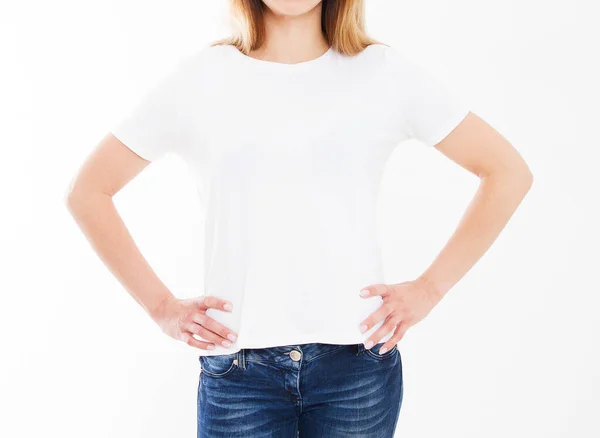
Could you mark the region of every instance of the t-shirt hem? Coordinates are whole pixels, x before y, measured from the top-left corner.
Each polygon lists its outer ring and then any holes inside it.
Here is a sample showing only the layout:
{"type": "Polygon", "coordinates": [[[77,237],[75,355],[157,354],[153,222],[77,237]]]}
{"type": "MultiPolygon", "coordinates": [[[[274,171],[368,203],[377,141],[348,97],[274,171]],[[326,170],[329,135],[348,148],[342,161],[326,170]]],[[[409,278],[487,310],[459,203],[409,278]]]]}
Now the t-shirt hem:
{"type": "Polygon", "coordinates": [[[426,145],[431,147],[436,145],[449,136],[451,132],[455,130],[458,126],[466,117],[470,111],[470,107],[466,107],[460,112],[458,112],[456,117],[449,120],[438,133],[433,136],[431,136],[427,139],[423,140],[426,145]]]}
{"type": "MultiPolygon", "coordinates": [[[[319,343],[341,345],[363,344],[375,330],[364,333],[360,333],[357,327],[357,335],[345,333],[313,333],[290,337],[285,337],[273,338],[264,341],[240,340],[234,343],[228,348],[218,345],[216,346],[215,350],[200,350],[200,356],[207,356],[233,354],[243,349],[276,347],[285,346],[294,346],[309,343],[319,343]]],[[[378,342],[386,342],[392,335],[388,334],[378,342]]]]}
{"type": "Polygon", "coordinates": [[[109,132],[130,150],[140,157],[147,161],[151,162],[156,160],[161,157],[161,154],[152,151],[146,148],[139,146],[135,140],[131,140],[128,136],[121,131],[121,126],[116,126],[109,132]]]}

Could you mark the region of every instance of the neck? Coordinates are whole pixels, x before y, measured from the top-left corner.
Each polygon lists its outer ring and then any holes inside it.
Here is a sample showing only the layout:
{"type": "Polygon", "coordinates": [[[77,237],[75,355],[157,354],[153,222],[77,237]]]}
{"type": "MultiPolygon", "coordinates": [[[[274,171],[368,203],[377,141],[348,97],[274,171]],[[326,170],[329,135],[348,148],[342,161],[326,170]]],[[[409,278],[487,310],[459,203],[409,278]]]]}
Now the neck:
{"type": "Polygon", "coordinates": [[[294,63],[307,61],[319,57],[328,49],[329,45],[322,32],[321,25],[322,1],[315,7],[305,13],[297,15],[277,15],[270,8],[265,8],[264,17],[266,36],[265,42],[262,47],[252,52],[251,56],[262,60],[285,63],[294,63]]]}

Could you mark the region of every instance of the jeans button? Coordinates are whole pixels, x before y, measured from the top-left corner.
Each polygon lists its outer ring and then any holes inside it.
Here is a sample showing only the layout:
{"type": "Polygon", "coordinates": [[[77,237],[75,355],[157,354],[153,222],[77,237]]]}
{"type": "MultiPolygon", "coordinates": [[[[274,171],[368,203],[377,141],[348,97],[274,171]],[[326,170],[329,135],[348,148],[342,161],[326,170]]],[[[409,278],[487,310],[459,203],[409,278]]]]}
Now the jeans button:
{"type": "Polygon", "coordinates": [[[293,350],[290,352],[290,356],[293,361],[299,361],[301,357],[301,353],[297,350],[293,350]]]}

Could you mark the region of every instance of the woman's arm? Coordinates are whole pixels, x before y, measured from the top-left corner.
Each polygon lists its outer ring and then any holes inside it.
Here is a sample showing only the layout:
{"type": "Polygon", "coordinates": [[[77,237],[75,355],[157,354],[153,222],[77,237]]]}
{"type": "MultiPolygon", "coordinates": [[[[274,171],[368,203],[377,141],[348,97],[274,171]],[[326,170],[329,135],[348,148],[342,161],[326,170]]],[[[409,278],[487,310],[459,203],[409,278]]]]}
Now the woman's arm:
{"type": "Polygon", "coordinates": [[[449,135],[434,147],[457,164],[479,177],[480,181],[478,189],[462,217],[455,231],[433,262],[417,280],[421,284],[431,292],[440,296],[445,295],[470,269],[489,248],[499,235],[531,187],[533,179],[530,169],[516,149],[500,134],[492,127],[473,113],[469,113],[463,122],[449,135]]]}
{"type": "Polygon", "coordinates": [[[139,304],[150,314],[154,313],[160,302],[171,295],[168,289],[156,276],[138,249],[113,203],[113,196],[150,163],[121,145],[115,137],[108,135],[84,162],[71,184],[66,199],[67,207],[95,251],[103,262],[139,304]]]}
{"type": "Polygon", "coordinates": [[[116,209],[112,197],[151,162],[136,154],[113,135],[109,133],[84,162],[69,188],[66,198],[67,207],[95,251],[107,267],[130,294],[162,328],[170,336],[202,349],[210,348],[212,343],[198,340],[191,335],[194,333],[210,341],[222,343],[229,334],[235,336],[233,332],[205,315],[207,308],[231,310],[225,307],[226,301],[216,297],[203,297],[199,299],[177,300],[152,269],[139,250],[116,209]]]}
{"type": "Polygon", "coordinates": [[[369,328],[385,318],[384,324],[368,338],[375,344],[397,327],[395,333],[382,347],[390,348],[400,340],[408,328],[423,319],[442,298],[470,269],[483,255],[499,235],[531,187],[533,179],[530,169],[515,148],[492,127],[470,111],[462,122],[448,135],[434,147],[453,161],[480,178],[479,188],[449,240],[429,267],[416,280],[389,285],[372,285],[365,288],[370,293],[362,297],[382,296],[384,302],[380,308],[361,323],[369,328]]]}

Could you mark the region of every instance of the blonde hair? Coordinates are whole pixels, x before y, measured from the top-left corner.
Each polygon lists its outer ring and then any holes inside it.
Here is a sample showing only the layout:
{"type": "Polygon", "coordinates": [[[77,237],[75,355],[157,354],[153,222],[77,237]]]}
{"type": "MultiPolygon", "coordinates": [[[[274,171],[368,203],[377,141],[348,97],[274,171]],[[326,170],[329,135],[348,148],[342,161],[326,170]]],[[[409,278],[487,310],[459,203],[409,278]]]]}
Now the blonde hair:
{"type": "MultiPolygon", "coordinates": [[[[332,48],[340,53],[348,55],[355,55],[371,44],[376,44],[380,42],[368,36],[365,30],[364,19],[364,0],[322,0],[321,26],[323,34],[332,48]]],[[[236,47],[243,53],[247,55],[252,51],[262,46],[266,38],[263,14],[265,6],[262,0],[229,0],[230,18],[234,28],[234,35],[213,42],[209,46],[222,45],[232,45],[236,47]]]]}

